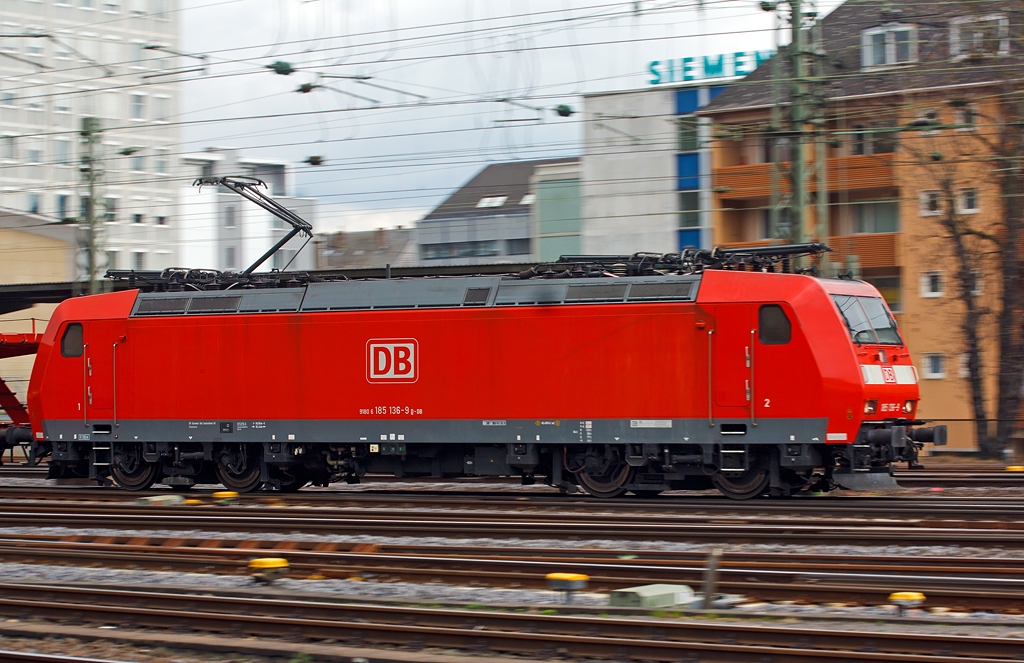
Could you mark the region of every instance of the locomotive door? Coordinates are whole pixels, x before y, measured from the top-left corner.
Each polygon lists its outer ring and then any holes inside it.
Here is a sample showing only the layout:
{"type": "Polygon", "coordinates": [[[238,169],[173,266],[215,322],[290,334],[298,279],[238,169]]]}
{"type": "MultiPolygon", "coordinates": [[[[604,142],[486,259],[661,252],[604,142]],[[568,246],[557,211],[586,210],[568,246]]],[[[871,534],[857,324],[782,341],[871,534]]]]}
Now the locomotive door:
{"type": "Polygon", "coordinates": [[[86,414],[86,421],[91,422],[95,420],[116,420],[116,362],[124,357],[117,357],[121,337],[125,332],[125,322],[117,320],[97,320],[85,323],[84,336],[84,375],[86,414]]]}
{"type": "Polygon", "coordinates": [[[747,418],[750,413],[751,385],[752,337],[752,306],[745,304],[724,304],[716,307],[711,371],[715,406],[731,410],[718,412],[716,416],[726,418],[747,418]]]}

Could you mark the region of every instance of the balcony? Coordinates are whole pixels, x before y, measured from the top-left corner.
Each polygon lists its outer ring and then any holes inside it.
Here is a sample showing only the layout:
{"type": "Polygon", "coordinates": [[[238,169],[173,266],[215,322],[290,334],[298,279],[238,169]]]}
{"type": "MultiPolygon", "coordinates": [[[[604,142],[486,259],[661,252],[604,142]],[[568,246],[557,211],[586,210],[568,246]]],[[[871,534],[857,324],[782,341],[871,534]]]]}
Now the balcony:
{"type": "MultiPolygon", "coordinates": [[[[894,169],[895,152],[876,155],[837,157],[827,159],[828,188],[833,191],[880,188],[895,186],[894,169]]],[[[715,169],[713,173],[713,186],[722,198],[735,200],[768,197],[771,193],[772,163],[732,166],[715,169]]],[[[788,179],[780,175],[780,189],[788,193],[791,189],[788,179]]],[[[817,183],[814,178],[808,177],[808,191],[815,191],[817,183]]]]}
{"type": "MultiPolygon", "coordinates": [[[[847,257],[853,255],[858,256],[860,268],[894,267],[898,265],[896,258],[898,232],[839,236],[828,237],[828,245],[834,250],[824,259],[845,266],[847,257]]],[[[723,248],[736,249],[758,248],[778,243],[768,239],[723,244],[723,248]]],[[[809,236],[806,241],[812,241],[809,236]]]]}
{"type": "Polygon", "coordinates": [[[828,237],[828,244],[834,251],[827,256],[829,261],[845,264],[847,256],[857,255],[861,268],[897,267],[897,240],[899,233],[878,233],[828,237]]]}

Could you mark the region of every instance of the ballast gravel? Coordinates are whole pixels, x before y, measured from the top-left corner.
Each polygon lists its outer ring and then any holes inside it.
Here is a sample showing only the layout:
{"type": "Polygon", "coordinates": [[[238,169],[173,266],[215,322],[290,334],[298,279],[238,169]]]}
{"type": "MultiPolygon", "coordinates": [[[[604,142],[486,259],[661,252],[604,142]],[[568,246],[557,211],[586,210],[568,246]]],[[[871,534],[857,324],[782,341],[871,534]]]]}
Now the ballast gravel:
{"type": "MultiPolygon", "coordinates": [[[[463,587],[441,583],[378,582],[369,580],[326,579],[307,580],[284,578],[273,583],[273,593],[285,597],[299,593],[312,593],[388,600],[472,604],[515,604],[548,605],[563,603],[564,598],[561,592],[538,590],[480,587],[463,587]]],[[[201,587],[208,589],[241,589],[254,587],[254,582],[249,576],[154,571],[70,566],[58,566],[15,563],[0,563],[0,576],[5,582],[28,583],[38,582],[99,584],[108,586],[201,587]]],[[[573,596],[576,604],[600,606],[607,604],[607,595],[579,592],[573,596]]]]}
{"type": "Polygon", "coordinates": [[[519,549],[601,549],[632,552],[641,555],[646,552],[691,552],[706,553],[715,548],[738,554],[771,553],[825,555],[866,555],[884,558],[898,555],[905,557],[967,557],[1024,558],[1024,550],[994,547],[922,546],[889,545],[885,546],[847,545],[823,545],[768,543],[697,543],[652,540],[642,542],[601,539],[554,539],[417,537],[407,536],[394,537],[358,534],[268,533],[198,530],[145,530],[100,528],[37,527],[0,527],[0,538],[10,535],[65,536],[92,536],[279,541],[325,542],[355,544],[377,544],[383,546],[435,546],[449,552],[465,547],[483,547],[513,551],[519,549]]]}

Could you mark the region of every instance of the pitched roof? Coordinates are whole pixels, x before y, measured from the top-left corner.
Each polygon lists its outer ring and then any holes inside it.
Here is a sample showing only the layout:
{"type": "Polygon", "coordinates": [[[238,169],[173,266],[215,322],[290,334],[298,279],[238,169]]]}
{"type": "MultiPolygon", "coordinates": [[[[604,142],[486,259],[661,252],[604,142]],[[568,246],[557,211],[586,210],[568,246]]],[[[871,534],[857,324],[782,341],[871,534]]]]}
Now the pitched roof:
{"type": "MultiPolygon", "coordinates": [[[[1018,66],[1017,57],[994,56],[956,58],[951,55],[950,19],[969,16],[984,16],[1001,13],[1013,17],[1006,1],[969,1],[938,3],[933,0],[908,0],[898,3],[881,0],[847,0],[823,20],[822,37],[826,55],[826,99],[892,93],[910,89],[979,84],[998,80],[1018,66]],[[887,24],[913,25],[917,30],[917,63],[862,70],[862,32],[887,24]]],[[[782,57],[779,63],[782,77],[789,78],[785,46],[777,55],[739,82],[730,86],[700,112],[709,114],[771,105],[773,101],[772,76],[775,60],[782,57]]]]}
{"type": "Polygon", "coordinates": [[[521,204],[523,199],[529,192],[529,181],[536,167],[545,165],[577,162],[578,157],[510,162],[488,165],[436,208],[424,217],[423,222],[435,221],[445,219],[460,219],[501,215],[529,214],[530,206],[521,204]],[[482,207],[480,202],[486,198],[491,200],[482,207]]]}

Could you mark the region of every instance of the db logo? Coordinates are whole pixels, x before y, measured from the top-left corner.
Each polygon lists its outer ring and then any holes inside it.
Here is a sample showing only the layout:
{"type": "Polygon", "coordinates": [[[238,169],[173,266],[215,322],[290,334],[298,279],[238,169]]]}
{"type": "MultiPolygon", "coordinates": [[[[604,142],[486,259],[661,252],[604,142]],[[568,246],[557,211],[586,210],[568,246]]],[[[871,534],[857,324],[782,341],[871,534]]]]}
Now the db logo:
{"type": "Polygon", "coordinates": [[[897,382],[896,376],[893,368],[889,367],[882,367],[882,371],[884,382],[894,384],[897,382]]]}
{"type": "Polygon", "coordinates": [[[409,383],[416,382],[418,378],[418,342],[414,339],[370,339],[367,343],[367,381],[372,382],[404,382],[409,383]]]}

